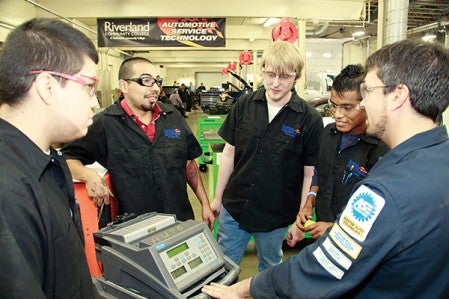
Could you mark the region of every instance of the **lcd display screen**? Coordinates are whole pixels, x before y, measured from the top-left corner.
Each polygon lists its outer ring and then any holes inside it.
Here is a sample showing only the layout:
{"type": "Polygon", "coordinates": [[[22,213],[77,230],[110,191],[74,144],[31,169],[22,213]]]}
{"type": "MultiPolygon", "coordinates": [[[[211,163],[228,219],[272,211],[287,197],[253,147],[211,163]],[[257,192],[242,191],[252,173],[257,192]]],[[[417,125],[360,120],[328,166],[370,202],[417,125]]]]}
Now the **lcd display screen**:
{"type": "Polygon", "coordinates": [[[186,242],[183,243],[167,251],[166,253],[169,258],[171,258],[175,256],[188,249],[189,249],[189,247],[186,242]]]}
{"type": "Polygon", "coordinates": [[[203,262],[201,258],[199,257],[196,258],[188,263],[191,269],[193,269],[202,264],[203,262]]]}
{"type": "Polygon", "coordinates": [[[184,266],[180,266],[182,267],[175,269],[177,270],[172,271],[171,274],[173,278],[174,279],[175,279],[186,273],[187,273],[187,271],[185,267],[184,266]]]}

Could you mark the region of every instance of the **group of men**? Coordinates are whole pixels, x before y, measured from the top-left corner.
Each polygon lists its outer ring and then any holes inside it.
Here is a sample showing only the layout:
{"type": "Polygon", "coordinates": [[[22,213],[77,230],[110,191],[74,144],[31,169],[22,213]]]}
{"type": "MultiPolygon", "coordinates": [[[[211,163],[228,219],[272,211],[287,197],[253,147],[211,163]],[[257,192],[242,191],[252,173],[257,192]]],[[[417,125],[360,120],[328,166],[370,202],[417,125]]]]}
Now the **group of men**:
{"type": "Polygon", "coordinates": [[[2,249],[0,280],[0,294],[6,298],[24,298],[31,294],[37,298],[91,298],[95,296],[83,251],[83,236],[78,205],[74,196],[72,177],[85,182],[88,194],[96,206],[108,205],[113,195],[118,201],[119,211],[140,214],[150,211],[175,214],[180,221],[195,218],[187,194],[186,183],[193,189],[202,206],[202,219],[211,229],[218,213],[218,241],[226,255],[239,264],[250,236],[254,236],[259,258],[259,274],[229,287],[213,283],[202,290],[214,298],[303,298],[346,297],[373,298],[389,296],[397,298],[418,297],[441,298],[449,296],[449,243],[447,239],[449,207],[449,143],[446,128],[435,123],[449,104],[449,52],[441,46],[405,40],[382,48],[369,57],[364,70],[358,65],[347,66],[334,81],[328,106],[336,122],[323,129],[321,116],[295,93],[294,87],[304,67],[299,51],[289,42],[273,42],[261,57],[263,87],[239,99],[218,133],[226,142],[221,160],[215,199],[210,205],[195,159],[201,154],[201,147],[181,114],[171,105],[157,102],[161,83],[156,67],[149,60],[139,57],[127,58],[119,68],[119,87],[124,97],[94,117],[92,110],[98,105],[96,97],[98,55],[93,44],[83,33],[60,21],[33,18],[10,32],[0,55],[0,187],[0,242],[2,249]],[[295,256],[282,263],[282,244],[288,229],[287,242],[293,246],[308,232],[317,240],[295,256]],[[112,191],[97,173],[84,166],[96,161],[110,172],[112,191]],[[68,143],[60,152],[51,148],[54,143],[68,143]],[[314,208],[318,221],[306,227],[314,208]]]}

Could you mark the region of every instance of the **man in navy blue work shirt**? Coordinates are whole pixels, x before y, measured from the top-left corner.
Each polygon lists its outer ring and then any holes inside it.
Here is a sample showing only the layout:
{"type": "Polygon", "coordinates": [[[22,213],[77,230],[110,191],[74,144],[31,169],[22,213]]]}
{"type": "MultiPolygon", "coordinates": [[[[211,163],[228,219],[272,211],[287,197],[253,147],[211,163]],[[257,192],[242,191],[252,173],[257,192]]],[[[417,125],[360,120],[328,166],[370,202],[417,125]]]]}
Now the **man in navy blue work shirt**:
{"type": "Polygon", "coordinates": [[[254,298],[449,298],[449,147],[448,135],[445,127],[437,124],[437,118],[449,105],[449,51],[440,45],[406,40],[383,47],[367,59],[365,79],[361,86],[362,104],[367,113],[367,132],[384,141],[391,149],[370,171],[367,178],[356,186],[347,205],[329,232],[295,256],[283,263],[229,287],[216,284],[202,288],[205,293],[218,298],[243,298],[250,295],[254,298]]]}

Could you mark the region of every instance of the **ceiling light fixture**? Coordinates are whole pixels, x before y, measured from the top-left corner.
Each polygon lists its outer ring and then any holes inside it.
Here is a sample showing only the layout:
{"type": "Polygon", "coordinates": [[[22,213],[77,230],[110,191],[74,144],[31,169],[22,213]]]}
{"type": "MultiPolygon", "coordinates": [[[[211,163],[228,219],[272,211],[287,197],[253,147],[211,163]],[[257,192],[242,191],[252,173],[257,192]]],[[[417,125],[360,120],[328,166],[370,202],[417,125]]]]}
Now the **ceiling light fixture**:
{"type": "Polygon", "coordinates": [[[435,41],[437,37],[436,34],[427,32],[421,39],[422,41],[427,42],[431,42],[435,41]]]}
{"type": "Polygon", "coordinates": [[[263,24],[264,27],[268,27],[276,23],[280,22],[280,19],[278,18],[267,18],[267,19],[263,24]]]}

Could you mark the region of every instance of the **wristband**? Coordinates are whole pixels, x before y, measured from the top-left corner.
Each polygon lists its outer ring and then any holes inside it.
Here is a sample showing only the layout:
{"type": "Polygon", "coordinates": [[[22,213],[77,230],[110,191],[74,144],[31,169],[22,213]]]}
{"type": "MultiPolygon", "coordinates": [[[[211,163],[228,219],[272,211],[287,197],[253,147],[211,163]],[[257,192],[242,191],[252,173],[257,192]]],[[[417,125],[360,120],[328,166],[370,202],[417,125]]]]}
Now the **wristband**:
{"type": "Polygon", "coordinates": [[[307,196],[312,195],[315,197],[317,196],[317,193],[312,191],[308,193],[307,196]]]}

